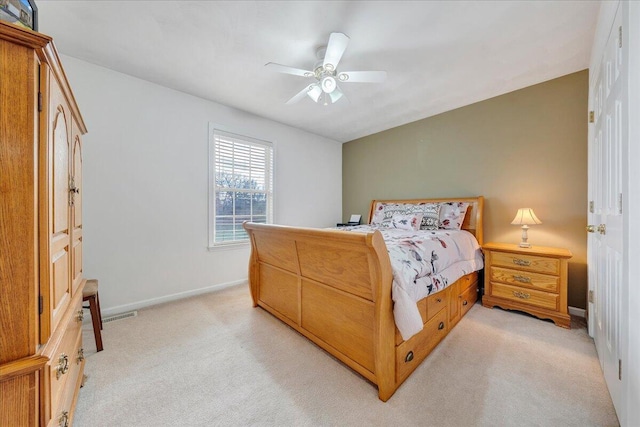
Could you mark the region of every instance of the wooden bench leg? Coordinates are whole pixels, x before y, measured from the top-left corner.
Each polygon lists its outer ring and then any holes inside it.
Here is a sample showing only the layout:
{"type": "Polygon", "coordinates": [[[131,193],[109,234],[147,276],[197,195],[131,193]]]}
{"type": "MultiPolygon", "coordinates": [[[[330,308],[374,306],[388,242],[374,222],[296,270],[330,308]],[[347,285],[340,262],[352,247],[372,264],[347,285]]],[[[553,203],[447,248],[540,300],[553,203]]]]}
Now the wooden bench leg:
{"type": "Polygon", "coordinates": [[[93,327],[97,350],[98,353],[103,350],[103,345],[101,335],[101,319],[97,299],[94,295],[93,297],[89,298],[90,310],[92,318],[93,327]]]}
{"type": "Polygon", "coordinates": [[[97,292],[95,297],[96,299],[97,310],[99,319],[100,329],[101,330],[103,330],[103,326],[101,312],[100,306],[99,295],[97,292]]]}

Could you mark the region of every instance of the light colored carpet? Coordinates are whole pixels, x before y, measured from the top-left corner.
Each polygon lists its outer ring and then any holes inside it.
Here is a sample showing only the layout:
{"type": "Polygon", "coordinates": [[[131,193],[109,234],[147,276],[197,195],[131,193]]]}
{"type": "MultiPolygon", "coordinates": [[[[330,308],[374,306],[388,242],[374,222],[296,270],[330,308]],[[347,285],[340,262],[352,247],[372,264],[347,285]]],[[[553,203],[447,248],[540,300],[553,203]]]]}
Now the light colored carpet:
{"type": "Polygon", "coordinates": [[[378,400],[376,387],[260,308],[252,308],[248,288],[244,285],[141,310],[138,317],[106,323],[103,330],[104,352],[96,353],[90,323],[84,326],[87,383],[80,391],[74,426],[239,426],[243,425],[294,426],[406,425],[415,426],[617,426],[618,421],[602,375],[593,344],[584,327],[568,330],[526,315],[475,305],[450,334],[386,403],[378,400]]]}

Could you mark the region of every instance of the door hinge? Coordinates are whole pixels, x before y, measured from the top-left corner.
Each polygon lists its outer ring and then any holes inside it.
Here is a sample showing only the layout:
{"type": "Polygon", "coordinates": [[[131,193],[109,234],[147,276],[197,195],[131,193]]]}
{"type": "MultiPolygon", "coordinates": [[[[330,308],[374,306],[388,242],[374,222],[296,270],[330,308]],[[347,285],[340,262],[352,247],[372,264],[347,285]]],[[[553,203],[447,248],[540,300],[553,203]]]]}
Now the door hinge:
{"type": "Polygon", "coordinates": [[[589,290],[588,293],[588,301],[589,303],[593,303],[594,301],[594,292],[593,290],[589,290]]]}
{"type": "Polygon", "coordinates": [[[590,111],[589,114],[589,123],[594,123],[595,119],[595,116],[594,111],[590,111]]]}
{"type": "Polygon", "coordinates": [[[619,193],[619,214],[622,214],[623,212],[623,194],[621,193],[619,193]]]}
{"type": "Polygon", "coordinates": [[[39,297],[39,315],[43,314],[43,297],[41,294],[39,297]]]}
{"type": "Polygon", "coordinates": [[[618,42],[619,48],[622,48],[623,44],[622,42],[622,38],[623,30],[621,25],[619,28],[619,33],[618,35],[619,39],[619,44],[618,42]]]}
{"type": "Polygon", "coordinates": [[[594,201],[589,201],[589,211],[590,213],[594,213],[594,201]]]}
{"type": "Polygon", "coordinates": [[[42,93],[40,92],[38,92],[38,112],[42,112],[43,107],[42,102],[42,93]]]}
{"type": "Polygon", "coordinates": [[[622,380],[622,361],[623,360],[619,359],[619,374],[618,376],[619,380],[622,380]]]}

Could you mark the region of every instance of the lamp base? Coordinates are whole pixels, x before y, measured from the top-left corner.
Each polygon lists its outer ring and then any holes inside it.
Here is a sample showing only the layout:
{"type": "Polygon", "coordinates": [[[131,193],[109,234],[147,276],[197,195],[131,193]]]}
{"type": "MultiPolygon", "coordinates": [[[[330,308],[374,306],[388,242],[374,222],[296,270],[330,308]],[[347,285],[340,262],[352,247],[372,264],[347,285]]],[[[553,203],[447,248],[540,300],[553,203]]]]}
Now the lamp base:
{"type": "Polygon", "coordinates": [[[532,246],[531,245],[528,241],[528,237],[527,232],[529,227],[525,224],[523,224],[522,227],[522,231],[521,242],[518,247],[526,248],[530,248],[532,246]]]}

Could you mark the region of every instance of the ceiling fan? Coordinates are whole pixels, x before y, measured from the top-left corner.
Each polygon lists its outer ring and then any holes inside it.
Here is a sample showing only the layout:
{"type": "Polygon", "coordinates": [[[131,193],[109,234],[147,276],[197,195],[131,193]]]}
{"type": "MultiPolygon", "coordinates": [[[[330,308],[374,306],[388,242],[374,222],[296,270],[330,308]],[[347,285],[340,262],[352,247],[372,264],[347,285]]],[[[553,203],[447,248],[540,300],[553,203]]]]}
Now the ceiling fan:
{"type": "Polygon", "coordinates": [[[386,71],[337,71],[338,64],[349,43],[349,37],[342,33],[331,33],[327,47],[318,48],[317,55],[318,60],[311,71],[269,62],[265,66],[274,71],[309,78],[315,78],[315,82],[308,85],[286,102],[286,104],[293,104],[299,101],[307,95],[315,102],[321,102],[325,105],[336,102],[342,98],[347,99],[337,83],[376,83],[386,81],[386,71]]]}

